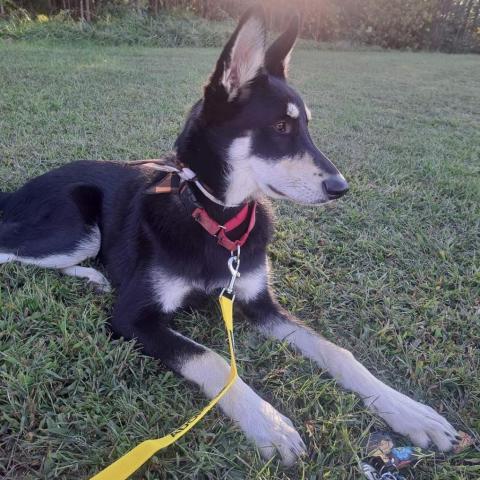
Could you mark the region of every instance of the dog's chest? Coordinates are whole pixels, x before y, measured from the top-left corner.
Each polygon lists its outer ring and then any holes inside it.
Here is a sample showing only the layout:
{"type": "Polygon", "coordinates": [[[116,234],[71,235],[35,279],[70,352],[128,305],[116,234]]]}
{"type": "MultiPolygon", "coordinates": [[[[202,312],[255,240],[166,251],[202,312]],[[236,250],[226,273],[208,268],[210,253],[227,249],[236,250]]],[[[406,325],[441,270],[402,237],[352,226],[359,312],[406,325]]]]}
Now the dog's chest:
{"type": "MultiPolygon", "coordinates": [[[[161,306],[163,311],[168,312],[172,312],[183,306],[186,298],[190,293],[197,292],[202,292],[208,295],[213,294],[227,286],[230,280],[227,270],[225,271],[225,275],[188,277],[178,273],[174,274],[163,269],[159,266],[155,266],[150,273],[150,281],[156,302],[161,306]]],[[[241,300],[247,302],[254,300],[266,287],[267,283],[267,272],[266,265],[262,264],[257,267],[241,274],[235,283],[235,295],[241,300]]]]}

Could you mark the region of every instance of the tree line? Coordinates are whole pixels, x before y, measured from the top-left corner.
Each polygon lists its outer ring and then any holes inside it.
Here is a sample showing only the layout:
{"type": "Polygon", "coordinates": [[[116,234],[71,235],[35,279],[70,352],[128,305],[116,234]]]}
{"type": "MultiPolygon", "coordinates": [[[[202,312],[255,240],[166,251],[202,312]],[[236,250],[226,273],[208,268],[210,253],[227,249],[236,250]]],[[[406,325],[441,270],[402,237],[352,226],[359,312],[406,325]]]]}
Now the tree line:
{"type": "MultiPolygon", "coordinates": [[[[454,52],[480,52],[480,0],[263,0],[271,28],[278,29],[283,27],[294,10],[298,12],[302,20],[302,37],[319,41],[331,42],[344,41],[393,48],[427,49],[454,52]]],[[[211,20],[221,20],[240,15],[251,2],[236,0],[0,0],[0,15],[6,15],[20,7],[32,13],[51,15],[63,11],[82,21],[90,22],[105,14],[122,14],[133,12],[137,14],[157,16],[166,11],[188,11],[211,20]]]]}

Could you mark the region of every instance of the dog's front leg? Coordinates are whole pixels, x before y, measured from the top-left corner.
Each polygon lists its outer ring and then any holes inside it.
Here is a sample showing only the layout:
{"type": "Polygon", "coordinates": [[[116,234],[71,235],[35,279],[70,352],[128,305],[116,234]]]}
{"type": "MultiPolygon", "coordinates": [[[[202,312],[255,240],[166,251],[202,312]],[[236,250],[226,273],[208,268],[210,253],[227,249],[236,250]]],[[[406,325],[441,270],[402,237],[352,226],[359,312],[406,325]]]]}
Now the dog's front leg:
{"type": "MultiPolygon", "coordinates": [[[[132,291],[122,294],[117,303],[112,321],[112,328],[116,334],[129,339],[136,338],[145,353],[162,361],[165,365],[195,384],[210,398],[215,397],[227,382],[230,371],[229,365],[221,356],[170,328],[168,320],[171,315],[158,305],[144,305],[141,282],[137,283],[138,292],[132,291]]],[[[253,440],[264,458],[270,458],[278,451],[285,465],[293,464],[297,458],[305,453],[305,445],[289,419],[282,415],[271,405],[254,392],[242,379],[238,378],[219,402],[221,409],[239,425],[249,439],[253,440]]],[[[168,302],[172,302],[171,295],[168,302]]]]}
{"type": "Polygon", "coordinates": [[[456,442],[456,431],[449,423],[433,409],[412,399],[383,383],[371,373],[348,351],[327,340],[294,318],[278,305],[269,290],[266,289],[253,300],[244,303],[243,307],[247,316],[262,333],[288,343],[305,356],[313,360],[339,382],[343,387],[360,395],[366,405],[386,421],[394,431],[409,437],[417,446],[426,447],[432,442],[441,450],[446,451],[450,450],[456,442]]]}
{"type": "MultiPolygon", "coordinates": [[[[271,458],[277,450],[280,454],[285,465],[292,465],[297,459],[305,453],[306,448],[301,438],[288,418],[278,412],[274,407],[259,396],[239,377],[219,403],[223,411],[239,425],[249,439],[254,441],[263,457],[267,459],[271,458]]],[[[204,352],[187,358],[183,358],[178,370],[181,375],[198,385],[209,398],[214,397],[227,382],[230,369],[224,359],[214,352],[204,348],[204,352]]]]}

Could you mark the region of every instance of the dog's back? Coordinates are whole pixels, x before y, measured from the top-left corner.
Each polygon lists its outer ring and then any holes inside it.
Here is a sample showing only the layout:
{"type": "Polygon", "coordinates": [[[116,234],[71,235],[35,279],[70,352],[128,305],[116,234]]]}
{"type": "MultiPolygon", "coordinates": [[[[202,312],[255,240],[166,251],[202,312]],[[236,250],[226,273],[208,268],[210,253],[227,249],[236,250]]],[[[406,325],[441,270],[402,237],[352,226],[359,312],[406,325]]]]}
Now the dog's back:
{"type": "Polygon", "coordinates": [[[2,210],[2,220],[0,224],[0,262],[16,260],[29,264],[54,268],[67,269],[88,258],[98,256],[102,242],[111,242],[122,235],[121,222],[128,218],[131,202],[140,190],[155,176],[153,172],[119,163],[95,161],[76,161],[60,167],[38,177],[32,179],[15,192],[0,194],[0,210],[2,210]]]}
{"type": "Polygon", "coordinates": [[[8,200],[11,196],[11,194],[7,192],[0,192],[0,210],[1,212],[4,208],[8,200]]]}

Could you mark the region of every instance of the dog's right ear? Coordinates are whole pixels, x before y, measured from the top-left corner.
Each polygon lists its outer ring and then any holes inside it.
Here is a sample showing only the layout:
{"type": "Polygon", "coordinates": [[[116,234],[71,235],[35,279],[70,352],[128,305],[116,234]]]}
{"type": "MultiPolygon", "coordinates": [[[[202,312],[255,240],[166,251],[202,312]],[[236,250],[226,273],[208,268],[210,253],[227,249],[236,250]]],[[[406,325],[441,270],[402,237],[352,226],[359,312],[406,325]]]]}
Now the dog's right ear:
{"type": "Polygon", "coordinates": [[[236,29],[225,46],[216,64],[215,68],[205,89],[205,100],[219,102],[231,102],[238,96],[241,90],[254,80],[264,64],[266,44],[266,27],[264,10],[260,7],[255,7],[250,9],[242,16],[236,29]]]}

